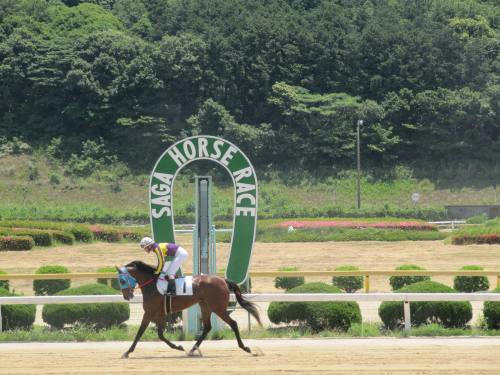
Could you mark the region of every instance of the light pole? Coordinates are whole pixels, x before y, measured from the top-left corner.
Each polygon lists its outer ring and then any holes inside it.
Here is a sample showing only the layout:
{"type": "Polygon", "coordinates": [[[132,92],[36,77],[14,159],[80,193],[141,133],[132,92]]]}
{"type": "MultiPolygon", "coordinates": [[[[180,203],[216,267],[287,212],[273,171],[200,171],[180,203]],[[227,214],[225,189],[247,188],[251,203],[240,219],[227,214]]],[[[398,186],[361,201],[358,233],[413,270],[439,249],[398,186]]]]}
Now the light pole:
{"type": "Polygon", "coordinates": [[[360,176],[361,172],[360,167],[360,128],[363,124],[363,120],[359,119],[357,122],[357,207],[359,210],[361,206],[360,189],[360,176]]]}

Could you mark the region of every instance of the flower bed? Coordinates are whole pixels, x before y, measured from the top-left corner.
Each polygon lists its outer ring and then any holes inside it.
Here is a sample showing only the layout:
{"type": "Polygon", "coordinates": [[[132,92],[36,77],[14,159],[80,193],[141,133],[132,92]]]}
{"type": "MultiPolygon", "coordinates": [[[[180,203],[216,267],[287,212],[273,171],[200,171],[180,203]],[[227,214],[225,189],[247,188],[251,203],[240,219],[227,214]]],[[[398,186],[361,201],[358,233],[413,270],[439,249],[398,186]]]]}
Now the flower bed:
{"type": "Polygon", "coordinates": [[[294,229],[301,228],[320,228],[331,227],[355,229],[371,228],[380,229],[388,229],[409,230],[426,231],[424,230],[434,231],[438,230],[436,226],[427,223],[406,221],[404,222],[371,222],[349,221],[288,221],[277,224],[277,226],[283,228],[289,228],[291,225],[294,229]]]}

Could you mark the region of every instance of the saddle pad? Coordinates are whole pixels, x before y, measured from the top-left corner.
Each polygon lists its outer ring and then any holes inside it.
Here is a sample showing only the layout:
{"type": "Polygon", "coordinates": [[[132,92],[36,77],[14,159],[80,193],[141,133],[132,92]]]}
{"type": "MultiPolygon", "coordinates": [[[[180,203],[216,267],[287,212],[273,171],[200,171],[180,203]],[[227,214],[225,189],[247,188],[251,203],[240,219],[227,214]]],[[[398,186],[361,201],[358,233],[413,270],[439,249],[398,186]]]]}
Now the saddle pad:
{"type": "MultiPolygon", "coordinates": [[[[178,278],[175,280],[176,284],[176,296],[188,296],[193,295],[192,284],[192,276],[187,276],[182,278],[178,278]]],[[[166,280],[162,280],[158,279],[157,284],[157,289],[163,296],[166,292],[168,286],[168,282],[166,280]]]]}

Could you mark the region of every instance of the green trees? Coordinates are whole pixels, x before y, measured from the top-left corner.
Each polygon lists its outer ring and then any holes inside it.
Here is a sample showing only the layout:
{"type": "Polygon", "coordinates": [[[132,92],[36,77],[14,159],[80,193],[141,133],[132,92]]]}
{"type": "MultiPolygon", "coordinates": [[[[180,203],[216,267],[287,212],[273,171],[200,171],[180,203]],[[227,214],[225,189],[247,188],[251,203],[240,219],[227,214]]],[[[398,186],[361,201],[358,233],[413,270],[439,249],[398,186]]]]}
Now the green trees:
{"type": "Polygon", "coordinates": [[[284,163],[321,168],[352,166],[354,157],[354,130],[358,117],[366,121],[361,133],[363,159],[366,167],[377,167],[400,163],[423,167],[436,160],[454,163],[451,154],[462,153],[461,160],[494,164],[498,157],[499,111],[498,24],[494,2],[438,0],[421,2],[393,1],[336,2],[326,1],[211,1],[210,6],[201,0],[176,1],[86,0],[45,1],[29,0],[24,1],[0,0],[0,132],[9,139],[21,136],[29,143],[47,145],[53,137],[61,137],[65,159],[80,152],[83,142],[102,138],[110,153],[135,168],[148,169],[152,162],[148,155],[155,155],[181,136],[208,131],[248,146],[255,164],[285,168],[284,163]],[[137,150],[145,148],[151,151],[144,155],[137,150]],[[135,144],[134,148],[123,148],[123,144],[135,144]]]}

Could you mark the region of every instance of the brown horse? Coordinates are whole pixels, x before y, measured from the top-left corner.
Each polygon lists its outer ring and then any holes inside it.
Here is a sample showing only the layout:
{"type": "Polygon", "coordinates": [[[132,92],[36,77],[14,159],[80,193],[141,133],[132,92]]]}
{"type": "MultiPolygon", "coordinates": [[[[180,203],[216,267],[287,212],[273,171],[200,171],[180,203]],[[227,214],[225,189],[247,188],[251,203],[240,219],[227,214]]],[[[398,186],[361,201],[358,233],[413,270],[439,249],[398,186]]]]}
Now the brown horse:
{"type": "Polygon", "coordinates": [[[171,304],[166,305],[165,296],[158,292],[156,285],[155,268],[140,261],[134,261],[121,268],[117,267],[121,290],[124,297],[127,301],[133,298],[135,285],[137,283],[142,292],[144,313],[142,321],[133,343],[127,352],[123,354],[122,358],[128,358],[129,354],[133,352],[138,342],[151,321],[155,322],[157,329],[158,337],[173,349],[184,351],[182,346],[173,344],[164,337],[163,332],[165,327],[167,314],[181,311],[197,303],[200,307],[203,324],[203,329],[202,333],[188,355],[192,356],[197,351],[201,354],[199,347],[211,329],[210,317],[212,312],[216,314],[231,327],[235,334],[239,347],[250,354],[250,348],[245,346],[241,339],[237,322],[231,319],[227,311],[230,291],[234,292],[238,303],[254,317],[262,327],[256,305],[244,299],[237,284],[221,277],[209,275],[193,276],[193,296],[171,296],[171,304]]]}

